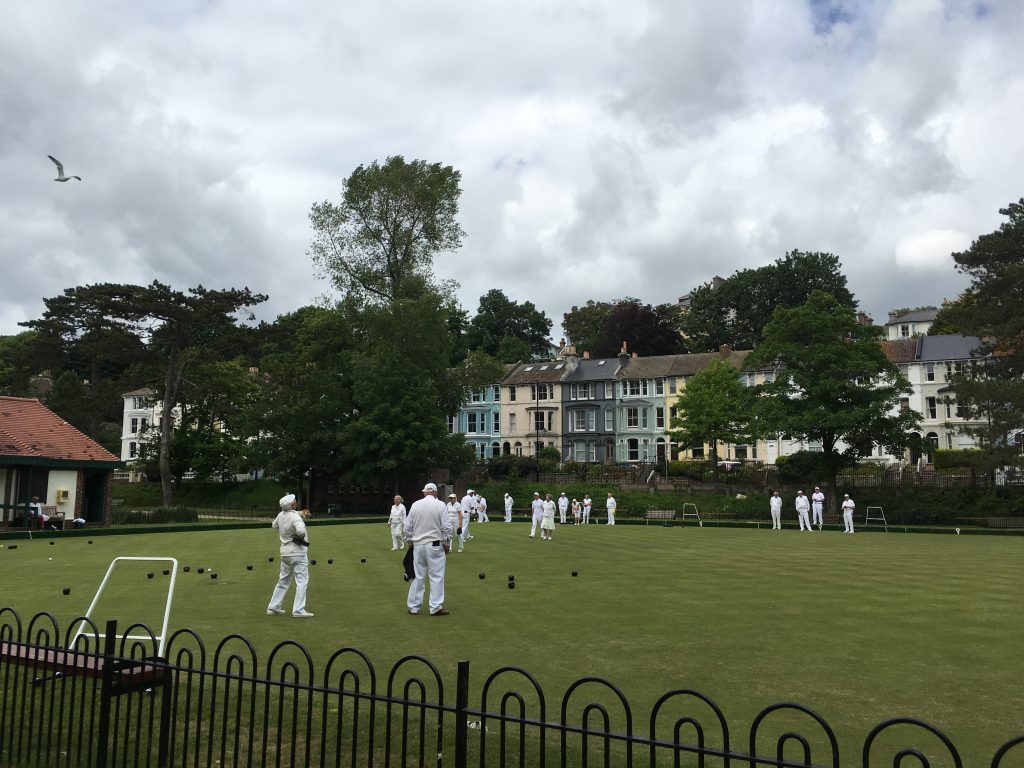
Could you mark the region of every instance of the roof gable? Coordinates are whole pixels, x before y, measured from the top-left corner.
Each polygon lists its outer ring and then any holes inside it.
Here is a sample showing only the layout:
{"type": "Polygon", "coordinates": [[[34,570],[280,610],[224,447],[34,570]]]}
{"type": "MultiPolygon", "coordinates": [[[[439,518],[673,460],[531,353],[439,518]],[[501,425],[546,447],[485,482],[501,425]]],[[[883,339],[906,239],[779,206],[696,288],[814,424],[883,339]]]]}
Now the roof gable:
{"type": "Polygon", "coordinates": [[[0,457],[17,457],[83,461],[118,462],[119,458],[55,414],[35,399],[0,396],[0,457]]]}

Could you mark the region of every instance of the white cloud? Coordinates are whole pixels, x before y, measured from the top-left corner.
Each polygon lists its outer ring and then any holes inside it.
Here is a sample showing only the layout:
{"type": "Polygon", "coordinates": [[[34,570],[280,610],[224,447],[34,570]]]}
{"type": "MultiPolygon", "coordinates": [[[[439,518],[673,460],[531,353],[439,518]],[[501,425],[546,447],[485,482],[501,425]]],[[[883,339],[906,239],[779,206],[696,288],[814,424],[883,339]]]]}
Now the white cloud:
{"type": "Polygon", "coordinates": [[[271,294],[263,316],[296,309],[326,290],[306,256],[310,204],[339,196],[341,182],[357,165],[396,154],[450,164],[463,172],[465,247],[437,259],[437,272],[461,282],[460,300],[472,312],[485,291],[500,286],[512,299],[533,301],[556,322],[574,303],[632,295],[654,303],[670,301],[713,276],[767,263],[794,248],[837,253],[862,306],[878,316],[894,306],[935,303],[965,286],[948,253],[999,224],[998,208],[1021,196],[1024,7],[1017,1],[908,0],[897,4],[732,0],[719,4],[639,3],[530,0],[504,5],[447,0],[427,5],[402,0],[309,3],[299,12],[261,0],[151,4],[102,0],[81,7],[42,0],[11,6],[0,29],[0,178],[0,334],[41,313],[42,299],[84,282],[121,281],[248,287],[271,294]],[[48,152],[84,177],[81,184],[54,184],[48,152]]]}

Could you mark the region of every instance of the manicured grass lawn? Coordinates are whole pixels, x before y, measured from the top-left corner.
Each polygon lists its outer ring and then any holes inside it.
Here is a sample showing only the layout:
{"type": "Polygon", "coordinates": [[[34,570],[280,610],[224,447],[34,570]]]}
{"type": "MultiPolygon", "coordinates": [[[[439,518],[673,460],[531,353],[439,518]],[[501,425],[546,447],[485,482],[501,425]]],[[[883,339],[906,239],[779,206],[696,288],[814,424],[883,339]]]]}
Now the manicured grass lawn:
{"type": "MultiPolygon", "coordinates": [[[[521,665],[535,675],[547,694],[549,717],[555,718],[565,687],[584,675],[601,675],[620,687],[633,707],[634,728],[645,732],[651,705],[664,692],[677,687],[695,688],[715,700],[729,720],[734,747],[746,749],[749,724],[760,709],[783,700],[800,702],[821,714],[836,731],[845,764],[859,763],[863,739],[874,725],[890,716],[914,716],[936,725],[954,741],[968,765],[986,765],[999,744],[1024,731],[1020,693],[1024,688],[1024,537],[837,533],[649,526],[560,527],[553,542],[529,539],[524,524],[474,524],[475,540],[448,560],[448,618],[407,615],[399,552],[392,552],[387,525],[315,525],[311,529],[313,567],[309,603],[317,618],[306,621],[264,615],[277,572],[276,538],[270,529],[94,537],[92,545],[85,538],[7,542],[0,553],[4,587],[0,602],[27,617],[42,609],[54,613],[63,631],[70,619],[84,613],[111,559],[119,555],[174,556],[192,572],[179,574],[171,624],[195,630],[211,648],[229,632],[248,636],[262,655],[286,638],[302,642],[318,660],[341,646],[355,646],[371,656],[381,675],[402,656],[412,653],[429,657],[452,682],[457,660],[470,659],[473,686],[502,664],[521,665]],[[216,571],[218,579],[196,573],[199,566],[216,571]],[[507,575],[515,574],[516,590],[507,589],[507,575]]],[[[112,583],[95,616],[158,625],[166,581],[161,564],[137,564],[112,583]]],[[[911,741],[934,753],[934,743],[914,737],[911,741]]],[[[760,748],[774,755],[774,743],[765,741],[760,748]]]]}

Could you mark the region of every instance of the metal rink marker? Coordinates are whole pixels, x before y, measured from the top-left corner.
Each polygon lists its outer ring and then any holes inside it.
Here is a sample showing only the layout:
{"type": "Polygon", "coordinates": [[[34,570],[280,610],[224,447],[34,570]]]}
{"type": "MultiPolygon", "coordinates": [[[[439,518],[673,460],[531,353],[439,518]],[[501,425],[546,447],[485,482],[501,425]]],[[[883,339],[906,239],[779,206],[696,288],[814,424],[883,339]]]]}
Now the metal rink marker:
{"type": "Polygon", "coordinates": [[[684,502],[680,516],[684,521],[688,517],[696,518],[696,519],[700,528],[703,524],[696,504],[691,502],[684,502]]]}
{"type": "Polygon", "coordinates": [[[865,520],[864,524],[867,525],[869,521],[881,521],[886,532],[888,531],[888,527],[883,508],[880,506],[867,506],[865,513],[865,520]],[[872,513],[874,510],[878,513],[873,516],[872,513]]]}
{"type": "MultiPolygon", "coordinates": [[[[146,635],[116,635],[116,639],[141,640],[150,640],[155,638],[158,643],[157,656],[163,657],[167,639],[167,633],[170,613],[178,570],[178,562],[176,558],[166,557],[152,557],[122,556],[114,559],[110,564],[83,619],[91,619],[93,611],[107,586],[118,563],[125,561],[171,563],[170,576],[160,632],[153,637],[146,635]]],[[[84,628],[89,626],[88,622],[80,621],[69,647],[74,647],[75,642],[84,632],[84,628]]],[[[106,637],[103,633],[98,637],[106,637]]]]}

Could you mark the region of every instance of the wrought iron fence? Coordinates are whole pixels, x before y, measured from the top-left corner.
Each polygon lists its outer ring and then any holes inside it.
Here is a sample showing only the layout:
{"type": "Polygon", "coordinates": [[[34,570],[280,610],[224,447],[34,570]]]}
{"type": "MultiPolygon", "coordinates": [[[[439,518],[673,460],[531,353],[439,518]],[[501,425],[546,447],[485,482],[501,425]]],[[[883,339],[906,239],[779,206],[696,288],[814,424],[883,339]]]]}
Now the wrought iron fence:
{"type": "MultiPolygon", "coordinates": [[[[103,633],[90,623],[70,647],[68,641],[84,620],[76,620],[62,639],[53,616],[38,613],[26,625],[12,609],[0,610],[0,763],[27,768],[34,766],[182,766],[384,766],[481,766],[725,766],[737,765],[789,767],[841,765],[838,740],[831,726],[818,713],[797,703],[778,703],[757,714],[747,733],[736,739],[721,709],[709,697],[690,689],[671,690],[657,700],[645,721],[638,718],[621,690],[601,677],[584,677],[572,684],[553,707],[530,672],[514,666],[501,667],[484,678],[477,703],[470,704],[470,662],[459,661],[453,687],[429,659],[413,655],[402,658],[381,677],[367,655],[354,648],[341,648],[325,661],[321,674],[304,646],[288,640],[272,648],[263,660],[246,638],[231,634],[210,651],[192,630],[180,630],[169,639],[165,658],[153,658],[155,643],[149,630],[136,624],[118,638],[116,623],[108,622],[103,633]]],[[[909,717],[882,721],[868,733],[859,752],[863,766],[947,765],[959,768],[964,764],[955,744],[935,726],[909,717]]],[[[990,768],[1011,768],[1024,762],[1024,734],[1008,741],[991,756],[990,768]]]]}

